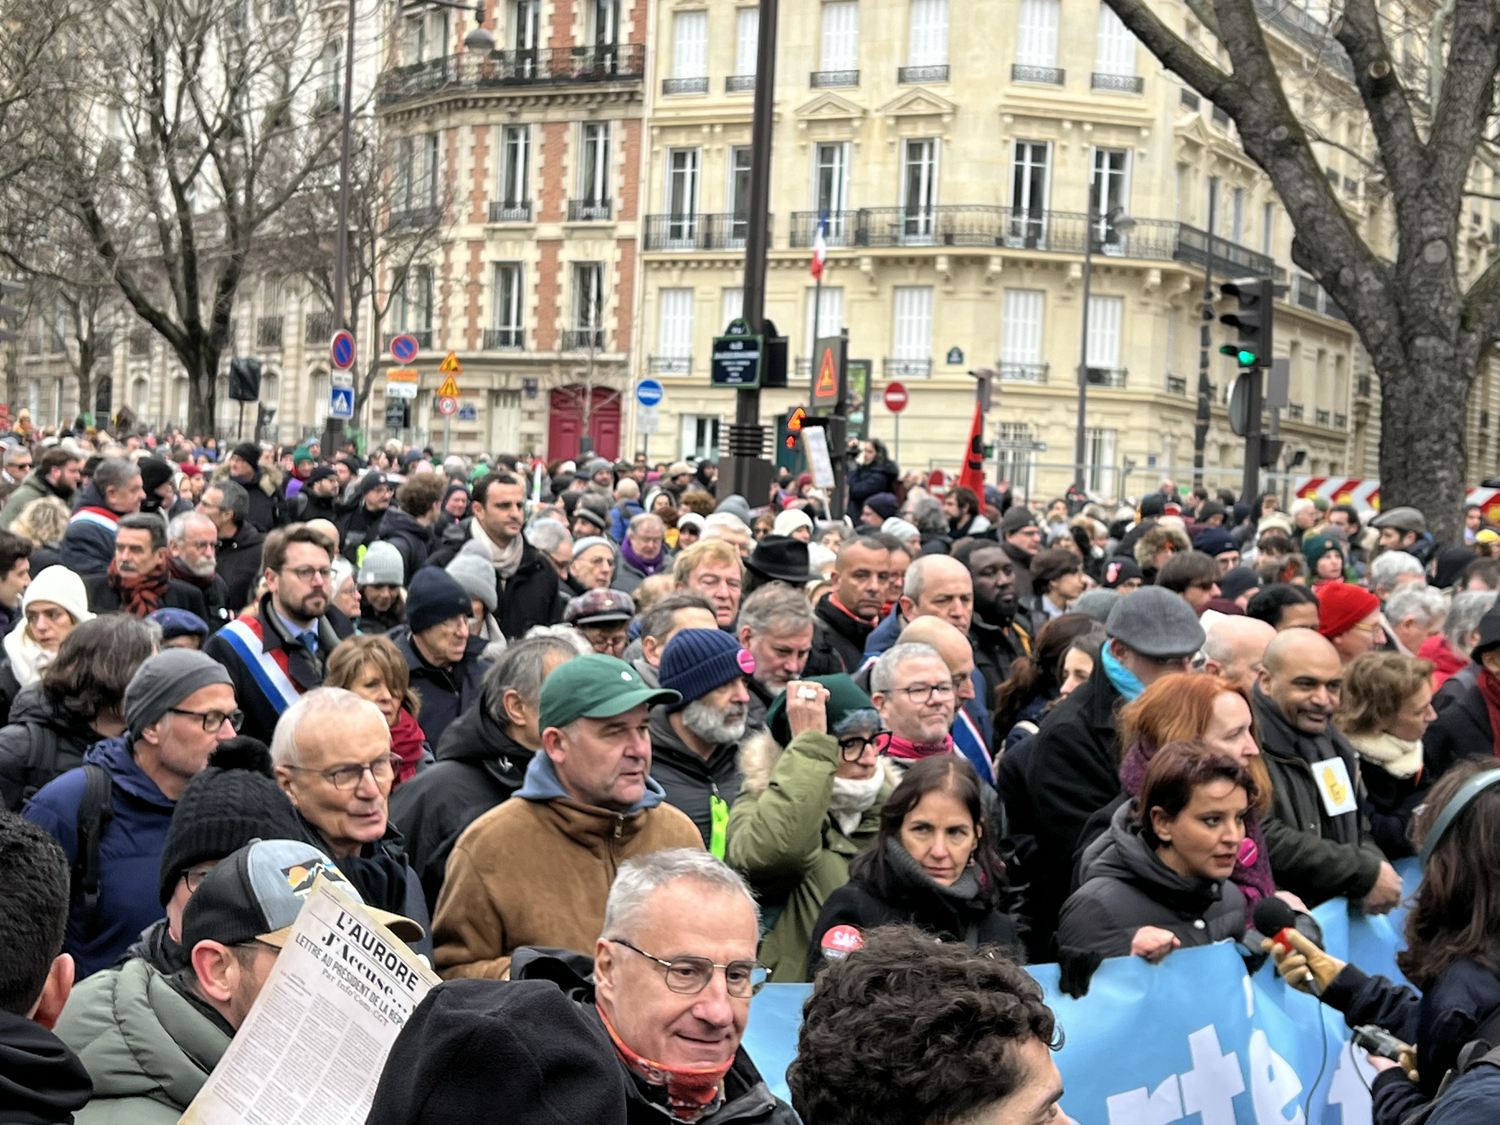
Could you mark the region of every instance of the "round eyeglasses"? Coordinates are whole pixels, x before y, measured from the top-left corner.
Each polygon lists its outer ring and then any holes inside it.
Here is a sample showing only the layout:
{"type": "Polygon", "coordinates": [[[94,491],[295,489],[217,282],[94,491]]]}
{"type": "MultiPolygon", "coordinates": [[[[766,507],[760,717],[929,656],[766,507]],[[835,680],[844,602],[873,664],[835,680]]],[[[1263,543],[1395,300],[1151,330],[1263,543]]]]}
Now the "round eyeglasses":
{"type": "Polygon", "coordinates": [[[614,944],[621,945],[665,968],[665,981],[670,991],[686,995],[695,995],[703,991],[712,980],[715,970],[723,970],[728,994],[736,998],[750,998],[767,979],[768,970],[750,960],[734,961],[727,964],[717,964],[705,957],[681,956],[670,959],[663,959],[645,952],[624,939],[605,939],[614,944]]]}

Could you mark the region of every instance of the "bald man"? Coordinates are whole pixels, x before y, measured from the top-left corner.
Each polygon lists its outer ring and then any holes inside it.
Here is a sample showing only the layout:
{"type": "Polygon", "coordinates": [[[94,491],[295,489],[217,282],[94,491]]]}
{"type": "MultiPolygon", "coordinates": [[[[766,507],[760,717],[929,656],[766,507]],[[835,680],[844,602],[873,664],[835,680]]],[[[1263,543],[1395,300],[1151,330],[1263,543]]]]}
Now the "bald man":
{"type": "Polygon", "coordinates": [[[1330,642],[1310,629],[1296,628],[1278,633],[1266,646],[1253,697],[1263,760],[1271,777],[1272,805],[1261,823],[1278,887],[1300,896],[1310,907],[1341,895],[1370,913],[1386,913],[1400,902],[1401,880],[1372,839],[1360,799],[1356,753],[1330,723],[1341,693],[1343,670],[1338,652],[1330,642]]]}
{"type": "Polygon", "coordinates": [[[1246,616],[1223,616],[1208,628],[1204,644],[1200,651],[1203,659],[1201,671],[1225,678],[1248,693],[1257,682],[1267,646],[1277,634],[1275,628],[1266,622],[1246,616]]]}

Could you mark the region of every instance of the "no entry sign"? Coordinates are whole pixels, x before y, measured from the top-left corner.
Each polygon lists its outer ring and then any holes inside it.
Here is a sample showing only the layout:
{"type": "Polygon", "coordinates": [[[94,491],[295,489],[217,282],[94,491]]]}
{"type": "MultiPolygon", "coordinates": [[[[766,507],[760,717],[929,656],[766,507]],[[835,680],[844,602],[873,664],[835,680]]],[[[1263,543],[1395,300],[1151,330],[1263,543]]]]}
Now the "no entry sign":
{"type": "Polygon", "coordinates": [[[887,410],[893,413],[899,413],[907,406],[909,399],[905,385],[898,381],[893,381],[886,385],[883,394],[883,403],[887,410]]]}

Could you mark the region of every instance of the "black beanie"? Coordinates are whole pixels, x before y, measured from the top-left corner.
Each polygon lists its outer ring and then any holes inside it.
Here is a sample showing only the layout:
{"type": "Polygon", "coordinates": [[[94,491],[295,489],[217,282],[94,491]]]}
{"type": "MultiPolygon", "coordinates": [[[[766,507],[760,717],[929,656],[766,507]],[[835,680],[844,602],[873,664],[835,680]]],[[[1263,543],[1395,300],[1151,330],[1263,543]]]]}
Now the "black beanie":
{"type": "Polygon", "coordinates": [[[148,495],[153,494],[157,488],[173,479],[174,470],[166,461],[157,457],[147,457],[141,459],[138,463],[142,478],[142,485],[148,495]]]}
{"type": "Polygon", "coordinates": [[[454,617],[469,617],[472,613],[471,597],[445,569],[430,566],[419,569],[408,585],[406,603],[406,617],[412,633],[418,633],[454,617]]]}
{"type": "Polygon", "coordinates": [[[164,844],[159,872],[159,900],[164,907],[183,871],[199,863],[222,859],[256,839],[299,839],[302,831],[291,802],[273,779],[270,752],[263,742],[242,735],[219,744],[209,756],[207,766],[188,782],[176,803],[164,844]]]}

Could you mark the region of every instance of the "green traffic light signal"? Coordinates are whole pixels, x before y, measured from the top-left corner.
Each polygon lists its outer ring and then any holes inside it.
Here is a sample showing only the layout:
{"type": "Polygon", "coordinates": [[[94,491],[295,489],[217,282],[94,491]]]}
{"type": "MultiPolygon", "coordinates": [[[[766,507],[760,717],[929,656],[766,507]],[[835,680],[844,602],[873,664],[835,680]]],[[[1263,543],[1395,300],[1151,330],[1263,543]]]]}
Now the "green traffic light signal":
{"type": "Polygon", "coordinates": [[[1256,365],[1258,361],[1257,353],[1244,348],[1226,344],[1219,348],[1220,354],[1234,357],[1240,366],[1249,367],[1256,365]]]}

